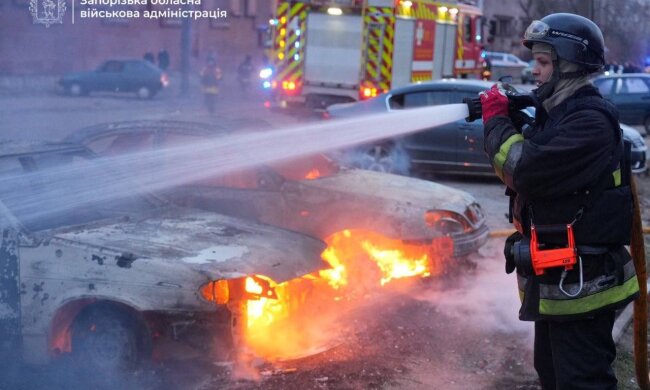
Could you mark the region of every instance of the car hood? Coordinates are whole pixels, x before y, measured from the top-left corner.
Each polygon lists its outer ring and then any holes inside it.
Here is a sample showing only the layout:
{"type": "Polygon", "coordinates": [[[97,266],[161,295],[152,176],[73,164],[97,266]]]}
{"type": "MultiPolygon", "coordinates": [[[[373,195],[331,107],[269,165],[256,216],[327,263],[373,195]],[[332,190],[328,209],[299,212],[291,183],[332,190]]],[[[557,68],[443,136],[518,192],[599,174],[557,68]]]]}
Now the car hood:
{"type": "Polygon", "coordinates": [[[323,242],[314,238],[273,227],[245,221],[217,214],[192,210],[172,209],[152,218],[135,219],[96,226],[88,226],[54,234],[56,239],[118,252],[125,262],[137,262],[140,257],[153,263],[162,262],[161,267],[181,267],[207,274],[214,279],[228,279],[254,274],[264,275],[279,283],[326,267],[320,256],[325,247],[323,242]]]}
{"type": "Polygon", "coordinates": [[[379,200],[402,204],[409,207],[427,210],[434,209],[443,209],[453,211],[462,214],[468,206],[475,202],[474,198],[468,193],[438,183],[397,175],[358,169],[345,169],[335,175],[318,179],[300,181],[301,185],[317,188],[321,191],[335,192],[341,194],[346,194],[368,200],[368,203],[379,200]]]}

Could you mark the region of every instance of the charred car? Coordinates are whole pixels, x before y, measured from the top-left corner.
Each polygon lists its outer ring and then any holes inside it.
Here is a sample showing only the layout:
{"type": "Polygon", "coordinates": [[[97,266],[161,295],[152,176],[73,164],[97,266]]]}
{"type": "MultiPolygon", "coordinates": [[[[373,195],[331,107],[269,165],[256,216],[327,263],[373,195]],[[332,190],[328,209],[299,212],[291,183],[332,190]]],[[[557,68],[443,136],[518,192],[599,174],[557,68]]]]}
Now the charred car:
{"type": "Polygon", "coordinates": [[[325,247],[322,241],[288,231],[206,211],[181,208],[144,192],[134,191],[133,184],[111,174],[109,166],[101,165],[89,150],[79,145],[60,143],[4,143],[0,144],[0,217],[2,232],[0,252],[0,331],[5,351],[20,351],[27,363],[45,363],[60,355],[72,356],[84,366],[101,367],[127,367],[155,352],[158,345],[167,342],[181,342],[206,355],[218,347],[229,348],[233,339],[219,334],[219,328],[228,333],[242,304],[258,295],[270,296],[271,281],[282,282],[325,268],[320,256],[325,247]],[[261,289],[247,293],[243,282],[251,277],[261,289]]]}
{"type": "MultiPolygon", "coordinates": [[[[326,239],[333,234],[346,230],[372,231],[388,238],[411,242],[427,243],[438,237],[450,237],[453,242],[453,257],[463,257],[473,253],[487,240],[488,230],[482,209],[470,194],[438,183],[384,173],[345,168],[322,154],[307,157],[259,166],[184,184],[166,192],[164,196],[179,204],[241,217],[326,239]]],[[[99,155],[110,156],[122,153],[170,148],[175,146],[202,142],[211,137],[223,137],[227,131],[208,124],[174,121],[140,121],[114,123],[81,129],[70,135],[67,140],[85,145],[99,155]]]]}

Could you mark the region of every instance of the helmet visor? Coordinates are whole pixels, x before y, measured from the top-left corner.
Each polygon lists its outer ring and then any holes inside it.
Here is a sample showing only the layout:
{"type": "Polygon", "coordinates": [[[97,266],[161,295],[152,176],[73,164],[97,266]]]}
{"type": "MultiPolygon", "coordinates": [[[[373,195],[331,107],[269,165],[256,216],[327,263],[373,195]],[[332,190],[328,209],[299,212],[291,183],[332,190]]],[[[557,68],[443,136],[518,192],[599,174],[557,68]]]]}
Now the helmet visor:
{"type": "Polygon", "coordinates": [[[527,40],[539,39],[547,36],[550,29],[547,24],[539,20],[535,20],[529,25],[524,34],[524,39],[527,40]]]}

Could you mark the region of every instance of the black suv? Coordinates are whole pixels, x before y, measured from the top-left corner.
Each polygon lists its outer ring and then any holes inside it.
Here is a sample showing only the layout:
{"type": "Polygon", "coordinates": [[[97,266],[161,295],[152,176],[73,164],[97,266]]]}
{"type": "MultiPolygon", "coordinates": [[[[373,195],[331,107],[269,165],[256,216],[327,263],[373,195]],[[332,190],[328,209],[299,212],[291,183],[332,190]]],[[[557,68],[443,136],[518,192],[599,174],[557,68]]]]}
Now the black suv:
{"type": "Polygon", "coordinates": [[[593,80],[594,85],[599,89],[600,93],[617,107],[620,115],[620,121],[629,125],[644,125],[646,134],[650,134],[650,74],[638,73],[603,75],[593,80]]]}

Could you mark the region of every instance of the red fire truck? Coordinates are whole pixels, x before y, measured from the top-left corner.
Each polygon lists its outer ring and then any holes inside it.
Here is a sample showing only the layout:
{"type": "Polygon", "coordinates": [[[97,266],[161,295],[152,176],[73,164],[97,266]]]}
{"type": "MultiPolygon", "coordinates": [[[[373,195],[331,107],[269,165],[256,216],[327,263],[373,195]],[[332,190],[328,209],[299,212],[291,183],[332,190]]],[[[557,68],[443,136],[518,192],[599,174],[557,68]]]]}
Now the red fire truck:
{"type": "Polygon", "coordinates": [[[411,83],[447,77],[480,78],[484,68],[484,62],[481,56],[481,10],[474,5],[461,3],[447,3],[430,0],[341,0],[334,2],[319,0],[278,0],[275,18],[270,21],[273,33],[271,59],[275,71],[268,85],[272,88],[274,100],[282,106],[292,103],[305,103],[313,108],[324,107],[333,103],[369,98],[390,89],[411,83]]]}

